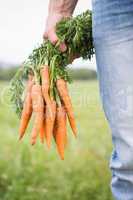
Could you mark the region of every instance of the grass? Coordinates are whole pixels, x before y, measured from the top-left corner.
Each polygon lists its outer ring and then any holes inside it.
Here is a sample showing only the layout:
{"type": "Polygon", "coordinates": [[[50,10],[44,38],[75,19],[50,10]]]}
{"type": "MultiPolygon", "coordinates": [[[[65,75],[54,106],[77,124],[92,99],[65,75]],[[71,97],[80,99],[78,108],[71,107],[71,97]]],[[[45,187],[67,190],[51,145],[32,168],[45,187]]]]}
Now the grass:
{"type": "Polygon", "coordinates": [[[70,89],[76,115],[78,130],[78,137],[76,141],[68,127],[69,142],[67,147],[64,161],[60,161],[53,141],[53,144],[51,151],[47,150],[46,146],[41,145],[39,141],[37,145],[33,147],[29,145],[30,133],[30,127],[26,136],[22,142],[18,142],[18,127],[19,121],[13,111],[9,103],[7,92],[8,83],[0,83],[0,152],[0,200],[80,200],[112,200],[110,188],[110,172],[108,168],[108,164],[111,150],[111,137],[109,133],[110,132],[101,107],[98,92],[98,86],[96,81],[86,82],[76,82],[71,85],[70,89]]]}

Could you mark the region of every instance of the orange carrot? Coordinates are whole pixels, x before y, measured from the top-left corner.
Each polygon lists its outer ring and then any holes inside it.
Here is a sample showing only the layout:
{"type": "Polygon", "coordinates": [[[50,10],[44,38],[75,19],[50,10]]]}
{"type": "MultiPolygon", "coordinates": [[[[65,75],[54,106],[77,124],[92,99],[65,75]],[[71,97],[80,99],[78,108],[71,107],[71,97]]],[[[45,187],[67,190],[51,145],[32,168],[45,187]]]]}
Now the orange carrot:
{"type": "Polygon", "coordinates": [[[33,76],[29,75],[28,80],[25,99],[24,102],[24,104],[21,117],[19,131],[19,139],[21,139],[24,135],[30,119],[32,114],[32,104],[31,93],[32,87],[34,83],[33,78],[33,76]]]}
{"type": "Polygon", "coordinates": [[[45,116],[46,106],[44,106],[44,118],[42,126],[40,130],[40,139],[42,143],[44,143],[45,133],[46,129],[45,131],[45,116]]]}
{"type": "Polygon", "coordinates": [[[66,143],[66,112],[63,106],[60,106],[57,108],[56,117],[54,131],[54,135],[57,146],[58,152],[62,160],[64,159],[64,150],[66,143]]]}
{"type": "Polygon", "coordinates": [[[42,85],[42,89],[43,97],[47,105],[47,109],[49,109],[49,114],[51,117],[52,119],[52,113],[51,100],[49,95],[50,85],[49,69],[50,68],[46,65],[44,65],[41,69],[41,75],[42,85]]]}
{"type": "Polygon", "coordinates": [[[56,102],[53,100],[51,100],[52,115],[52,117],[50,111],[49,113],[49,108],[47,104],[46,107],[46,116],[45,123],[46,137],[46,142],[49,149],[51,145],[51,142],[53,131],[55,119],[56,113],[56,102]]]}
{"type": "Polygon", "coordinates": [[[41,86],[42,85],[37,84],[33,85],[31,94],[32,98],[33,111],[35,114],[35,119],[34,124],[31,135],[31,143],[33,146],[36,142],[37,137],[39,132],[43,132],[43,128],[44,116],[44,103],[42,95],[42,91],[41,86]]]}
{"type": "Polygon", "coordinates": [[[65,107],[68,117],[70,125],[75,136],[77,135],[77,133],[75,121],[73,110],[71,100],[68,92],[67,85],[65,81],[66,80],[60,79],[59,78],[56,82],[57,89],[59,93],[61,99],[65,107]]]}
{"type": "Polygon", "coordinates": [[[49,73],[49,69],[47,65],[44,65],[41,70],[41,74],[42,86],[42,91],[44,99],[47,105],[50,101],[49,92],[50,84],[49,73]]]}

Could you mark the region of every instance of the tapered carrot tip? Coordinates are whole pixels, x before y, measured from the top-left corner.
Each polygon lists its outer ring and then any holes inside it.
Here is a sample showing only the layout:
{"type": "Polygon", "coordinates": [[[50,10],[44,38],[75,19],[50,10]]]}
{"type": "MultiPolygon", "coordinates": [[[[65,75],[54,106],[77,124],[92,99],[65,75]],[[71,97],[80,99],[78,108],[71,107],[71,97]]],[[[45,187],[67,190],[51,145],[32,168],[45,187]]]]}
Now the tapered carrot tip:
{"type": "Polygon", "coordinates": [[[47,141],[46,139],[47,146],[50,151],[51,145],[50,141],[47,141]]]}
{"type": "Polygon", "coordinates": [[[44,139],[41,139],[41,143],[44,144],[44,139]]]}
{"type": "Polygon", "coordinates": [[[35,141],[32,141],[31,144],[32,146],[35,145],[35,141]]]}
{"type": "Polygon", "coordinates": [[[75,137],[76,139],[77,137],[77,129],[75,128],[72,129],[73,134],[75,137]]]}
{"type": "Polygon", "coordinates": [[[75,131],[74,134],[75,138],[77,138],[77,131],[75,131]]]}
{"type": "Polygon", "coordinates": [[[31,144],[32,146],[35,145],[36,141],[33,137],[31,140],[31,144]]]}
{"type": "Polygon", "coordinates": [[[62,159],[60,160],[64,160],[64,152],[61,152],[58,150],[60,158],[62,159]]]}
{"type": "MultiPolygon", "coordinates": [[[[40,141],[43,145],[45,139],[45,135],[40,134],[40,141]]],[[[43,134],[45,134],[44,132],[43,134]]]]}
{"type": "Polygon", "coordinates": [[[18,141],[21,141],[23,137],[21,134],[18,139],[18,141]]]}
{"type": "Polygon", "coordinates": [[[60,157],[62,161],[63,160],[64,160],[64,155],[60,157]]]}
{"type": "Polygon", "coordinates": [[[44,143],[44,138],[40,138],[42,139],[40,140],[43,145],[44,143]]]}
{"type": "Polygon", "coordinates": [[[70,124],[70,125],[72,129],[72,131],[75,137],[77,137],[77,128],[75,122],[75,120],[73,125],[70,124]]]}

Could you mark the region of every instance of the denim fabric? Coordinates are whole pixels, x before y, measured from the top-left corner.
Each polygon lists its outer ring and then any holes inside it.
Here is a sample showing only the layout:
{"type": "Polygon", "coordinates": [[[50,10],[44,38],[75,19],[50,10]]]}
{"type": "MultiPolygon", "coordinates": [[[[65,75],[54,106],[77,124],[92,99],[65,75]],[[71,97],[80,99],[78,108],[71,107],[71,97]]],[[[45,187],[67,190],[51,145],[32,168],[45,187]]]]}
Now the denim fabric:
{"type": "Polygon", "coordinates": [[[111,184],[112,192],[116,200],[133,200],[133,0],[93,0],[93,35],[94,43],[96,54],[96,58],[98,73],[98,77],[100,85],[100,92],[104,110],[105,114],[110,126],[112,134],[112,139],[114,148],[111,159],[110,163],[110,167],[112,172],[112,179],[111,184]]]}

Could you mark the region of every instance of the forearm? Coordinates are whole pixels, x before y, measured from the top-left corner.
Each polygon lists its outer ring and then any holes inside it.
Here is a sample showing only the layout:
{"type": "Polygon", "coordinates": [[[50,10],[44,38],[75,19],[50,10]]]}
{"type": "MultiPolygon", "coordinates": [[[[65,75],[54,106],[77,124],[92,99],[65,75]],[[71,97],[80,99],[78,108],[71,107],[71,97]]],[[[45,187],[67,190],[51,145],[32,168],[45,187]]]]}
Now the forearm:
{"type": "MultiPolygon", "coordinates": [[[[73,12],[75,7],[78,0],[49,0],[49,8],[47,20],[46,25],[45,31],[43,36],[45,39],[49,39],[55,45],[58,40],[58,38],[56,34],[55,28],[57,23],[63,18],[69,17],[71,16],[73,12]]],[[[65,44],[66,43],[62,43],[61,45],[60,43],[60,49],[62,52],[66,50],[67,48],[65,44]]]]}
{"type": "Polygon", "coordinates": [[[73,12],[78,0],[50,0],[49,5],[49,14],[50,14],[54,12],[60,13],[61,14],[65,16],[71,16],[73,12]]]}

